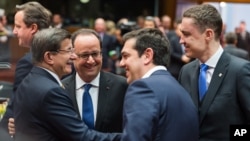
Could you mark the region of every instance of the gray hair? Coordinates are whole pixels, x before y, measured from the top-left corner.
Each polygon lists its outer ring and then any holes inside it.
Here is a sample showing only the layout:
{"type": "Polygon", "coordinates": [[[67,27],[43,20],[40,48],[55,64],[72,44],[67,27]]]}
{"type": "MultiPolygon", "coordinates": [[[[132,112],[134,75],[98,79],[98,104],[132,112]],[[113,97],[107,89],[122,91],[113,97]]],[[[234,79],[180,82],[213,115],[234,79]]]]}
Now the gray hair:
{"type": "Polygon", "coordinates": [[[34,36],[33,40],[32,41],[31,48],[33,60],[34,63],[38,63],[43,61],[45,52],[49,51],[53,52],[57,52],[61,47],[61,42],[65,39],[70,39],[71,35],[69,32],[63,29],[53,28],[48,28],[37,32],[34,36]]]}

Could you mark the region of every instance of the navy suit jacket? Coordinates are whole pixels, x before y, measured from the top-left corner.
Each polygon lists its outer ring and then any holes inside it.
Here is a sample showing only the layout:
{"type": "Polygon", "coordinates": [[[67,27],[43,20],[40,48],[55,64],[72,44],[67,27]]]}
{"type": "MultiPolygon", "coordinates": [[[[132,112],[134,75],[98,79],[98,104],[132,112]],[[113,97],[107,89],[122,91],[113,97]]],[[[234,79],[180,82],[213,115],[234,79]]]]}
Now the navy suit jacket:
{"type": "MultiPolygon", "coordinates": [[[[32,56],[30,52],[29,52],[18,61],[16,66],[15,75],[15,79],[13,85],[13,91],[15,92],[17,88],[22,81],[27,75],[29,73],[33,66],[32,61],[32,56]]],[[[12,97],[9,102],[4,116],[3,117],[0,123],[0,140],[8,141],[11,140],[10,135],[8,133],[8,120],[13,117],[13,102],[12,100],[15,94],[12,94],[12,97]]]]}
{"type": "Polygon", "coordinates": [[[15,127],[16,131],[15,138],[16,141],[66,141],[75,140],[90,141],[94,140],[98,141],[111,140],[119,140],[120,138],[119,134],[105,134],[93,131],[88,129],[86,125],[77,117],[78,115],[76,111],[74,110],[72,101],[66,92],[58,83],[52,75],[43,69],[38,67],[33,67],[33,68],[27,77],[23,81],[19,86],[16,92],[14,99],[14,109],[15,127]]]}
{"type": "Polygon", "coordinates": [[[125,96],[124,107],[124,128],[123,132],[122,141],[189,141],[198,141],[198,115],[197,110],[190,96],[186,91],[177,81],[170,73],[164,70],[159,70],[155,72],[149,77],[137,80],[130,84],[127,91],[125,96]]]}
{"type": "MultiPolygon", "coordinates": [[[[95,130],[103,132],[122,132],[122,115],[124,98],[127,87],[127,83],[125,78],[121,76],[106,72],[101,71],[100,76],[98,100],[97,115],[95,125],[95,130]]],[[[76,87],[75,74],[74,74],[62,80],[66,90],[68,91],[69,95],[73,102],[74,108],[78,111],[78,115],[81,120],[80,115],[77,103],[76,96],[76,87]]]]}
{"type": "Polygon", "coordinates": [[[181,71],[179,80],[182,85],[190,94],[196,106],[199,110],[200,137],[200,141],[228,141],[230,136],[230,131],[229,127],[233,124],[250,124],[250,94],[249,96],[250,88],[250,63],[247,61],[224,52],[220,58],[215,68],[214,72],[212,76],[211,81],[206,94],[201,104],[199,101],[198,90],[199,61],[196,60],[184,66],[181,71]]]}

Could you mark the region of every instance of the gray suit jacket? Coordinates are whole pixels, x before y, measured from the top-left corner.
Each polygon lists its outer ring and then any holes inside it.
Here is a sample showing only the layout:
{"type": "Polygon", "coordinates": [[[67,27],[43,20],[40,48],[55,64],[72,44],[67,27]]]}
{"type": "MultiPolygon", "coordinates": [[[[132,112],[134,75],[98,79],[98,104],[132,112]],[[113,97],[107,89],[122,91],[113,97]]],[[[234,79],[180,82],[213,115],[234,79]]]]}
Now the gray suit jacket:
{"type": "Polygon", "coordinates": [[[249,56],[248,52],[242,49],[236,47],[236,46],[229,44],[228,45],[224,47],[224,51],[230,53],[232,55],[239,57],[243,59],[249,60],[249,56]]]}
{"type": "MultiPolygon", "coordinates": [[[[95,126],[95,130],[103,132],[122,132],[122,115],[124,98],[127,87],[127,83],[125,78],[121,76],[117,75],[107,72],[101,72],[100,77],[100,84],[98,100],[97,115],[95,126]]],[[[66,89],[69,93],[74,105],[74,108],[78,111],[79,117],[80,118],[79,110],[78,107],[76,99],[76,91],[75,87],[76,85],[75,76],[75,72],[74,74],[68,77],[63,80],[63,83],[66,89]]]]}
{"type": "Polygon", "coordinates": [[[196,106],[199,110],[200,134],[200,140],[203,141],[211,140],[216,141],[229,140],[229,129],[230,125],[235,124],[245,124],[250,123],[250,94],[249,96],[250,88],[250,63],[247,61],[231,55],[225,52],[224,52],[220,58],[216,66],[209,86],[206,94],[201,104],[199,101],[198,90],[199,61],[195,60],[188,64],[183,67],[180,73],[179,81],[186,90],[190,93],[193,100],[196,106]]]}

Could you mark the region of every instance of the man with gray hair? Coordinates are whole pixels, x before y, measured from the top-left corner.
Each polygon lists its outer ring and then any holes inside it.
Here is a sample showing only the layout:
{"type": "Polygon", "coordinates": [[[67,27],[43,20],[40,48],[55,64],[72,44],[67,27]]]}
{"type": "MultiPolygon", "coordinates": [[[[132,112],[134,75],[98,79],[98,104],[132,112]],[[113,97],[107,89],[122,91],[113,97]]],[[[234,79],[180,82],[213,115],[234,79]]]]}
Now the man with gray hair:
{"type": "Polygon", "coordinates": [[[74,51],[70,38],[71,36],[69,32],[63,29],[53,28],[47,28],[49,29],[44,29],[36,33],[32,41],[31,48],[34,65],[29,74],[24,79],[17,89],[13,102],[16,133],[15,134],[15,141],[49,141],[53,140],[68,141],[117,141],[121,138],[119,134],[101,133],[89,129],[83,121],[79,118],[77,113],[74,108],[72,101],[68,94],[64,88],[60,79],[63,76],[71,73],[72,69],[71,67],[73,62],[77,57],[74,51]]]}

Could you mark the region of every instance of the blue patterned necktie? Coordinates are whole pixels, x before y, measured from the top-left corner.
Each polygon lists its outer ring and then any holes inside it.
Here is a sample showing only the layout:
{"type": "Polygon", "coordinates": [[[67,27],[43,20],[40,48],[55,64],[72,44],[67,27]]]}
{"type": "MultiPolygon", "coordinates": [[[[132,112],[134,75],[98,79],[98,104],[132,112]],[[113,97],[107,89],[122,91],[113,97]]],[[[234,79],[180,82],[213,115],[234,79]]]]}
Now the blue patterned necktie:
{"type": "Polygon", "coordinates": [[[202,101],[203,97],[204,97],[207,90],[206,81],[206,72],[209,67],[207,67],[209,66],[205,64],[201,64],[200,67],[199,83],[199,100],[202,101]]]}
{"type": "Polygon", "coordinates": [[[83,104],[82,102],[83,107],[82,110],[82,114],[83,116],[82,117],[84,122],[90,129],[94,129],[94,119],[93,106],[91,97],[89,93],[89,89],[90,89],[92,85],[90,84],[85,84],[84,87],[83,102],[82,100],[83,104]]]}

